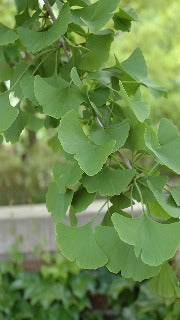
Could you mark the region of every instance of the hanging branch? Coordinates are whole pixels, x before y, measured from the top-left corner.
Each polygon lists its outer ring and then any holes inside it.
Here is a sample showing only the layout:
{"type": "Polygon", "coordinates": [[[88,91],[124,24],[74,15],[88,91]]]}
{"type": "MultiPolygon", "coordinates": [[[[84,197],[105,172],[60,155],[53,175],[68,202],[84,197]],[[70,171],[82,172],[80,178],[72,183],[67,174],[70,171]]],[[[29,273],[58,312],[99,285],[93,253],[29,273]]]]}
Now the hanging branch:
{"type": "MultiPolygon", "coordinates": [[[[63,37],[61,37],[59,41],[59,46],[58,44],[59,49],[61,46],[64,50],[66,56],[69,61],[71,59],[71,55],[67,48],[63,37]]],[[[49,3],[49,0],[44,0],[44,3],[47,11],[53,22],[57,21],[56,20],[56,18],[49,3]]]]}

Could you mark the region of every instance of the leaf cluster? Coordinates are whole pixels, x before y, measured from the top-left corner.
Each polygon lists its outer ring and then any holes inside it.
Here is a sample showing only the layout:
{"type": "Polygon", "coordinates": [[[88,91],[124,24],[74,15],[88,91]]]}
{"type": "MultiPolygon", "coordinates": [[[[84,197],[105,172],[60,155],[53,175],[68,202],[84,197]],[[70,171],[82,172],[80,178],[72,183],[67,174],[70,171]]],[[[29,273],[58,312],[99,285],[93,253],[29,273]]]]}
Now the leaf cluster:
{"type": "Polygon", "coordinates": [[[180,134],[172,122],[166,119],[161,119],[157,132],[152,127],[149,117],[150,107],[141,96],[142,86],[155,96],[167,96],[166,89],[153,83],[149,74],[143,54],[138,47],[125,61],[119,61],[116,56],[113,66],[107,64],[111,46],[117,33],[129,31],[132,22],[138,21],[137,13],[119,7],[119,1],[99,0],[93,3],[86,0],[70,0],[59,4],[57,19],[53,12],[54,1],[41,7],[32,1],[24,2],[23,7],[17,2],[16,26],[13,30],[0,24],[0,43],[2,51],[2,65],[0,105],[0,131],[5,139],[13,143],[17,141],[23,129],[32,122],[42,118],[45,129],[52,128],[54,135],[50,142],[53,149],[64,155],[64,164],[55,163],[53,169],[53,179],[49,187],[46,200],[48,209],[56,223],[57,242],[62,253],[71,261],[75,260],[81,268],[94,269],[105,266],[113,273],[121,272],[124,277],[140,281],[152,278],[149,285],[153,291],[166,298],[180,297],[180,286],[168,261],[173,258],[180,243],[180,225],[179,186],[173,187],[167,182],[169,173],[180,174],[180,134]],[[98,197],[104,198],[104,205],[87,225],[79,227],[77,217],[98,197]],[[107,203],[107,209],[100,226],[93,228],[93,223],[107,203]],[[139,218],[134,215],[134,204],[141,202],[142,209],[139,218]],[[70,226],[64,225],[64,219],[69,209],[70,226]],[[19,99],[17,105],[12,107],[12,95],[19,99]],[[151,166],[144,165],[144,158],[150,159],[151,166]],[[128,206],[132,209],[129,216],[125,210],[128,206]],[[166,170],[167,174],[162,176],[162,167],[166,170]],[[10,88],[7,88],[6,80],[10,80],[10,88]]]}

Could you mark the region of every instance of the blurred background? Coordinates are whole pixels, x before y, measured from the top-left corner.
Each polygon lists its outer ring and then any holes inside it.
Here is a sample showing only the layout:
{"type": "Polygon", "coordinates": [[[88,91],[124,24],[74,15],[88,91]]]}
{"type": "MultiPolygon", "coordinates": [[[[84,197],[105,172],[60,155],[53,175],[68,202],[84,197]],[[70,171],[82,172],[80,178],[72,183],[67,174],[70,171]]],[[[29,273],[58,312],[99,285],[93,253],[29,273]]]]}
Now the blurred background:
{"type": "MultiPolygon", "coordinates": [[[[121,7],[135,8],[140,19],[140,23],[133,23],[131,32],[125,32],[118,35],[111,51],[110,64],[114,59],[114,53],[118,58],[120,62],[126,59],[136,47],[140,47],[143,52],[152,78],[155,83],[167,87],[169,94],[168,99],[162,97],[157,99],[148,93],[148,90],[145,91],[145,99],[151,104],[151,116],[155,127],[163,116],[170,118],[178,126],[180,126],[180,106],[179,102],[180,98],[180,43],[179,39],[180,31],[180,1],[176,0],[153,0],[150,2],[147,0],[129,1],[121,0],[121,7]]],[[[45,201],[45,195],[50,177],[50,168],[56,157],[56,155],[46,143],[51,133],[42,129],[37,135],[35,131],[43,125],[40,121],[21,134],[20,143],[12,147],[11,145],[0,146],[0,177],[0,205],[28,203],[41,203],[45,201]]],[[[0,22],[13,27],[14,23],[14,16],[16,12],[15,6],[13,0],[0,0],[0,22]]]]}

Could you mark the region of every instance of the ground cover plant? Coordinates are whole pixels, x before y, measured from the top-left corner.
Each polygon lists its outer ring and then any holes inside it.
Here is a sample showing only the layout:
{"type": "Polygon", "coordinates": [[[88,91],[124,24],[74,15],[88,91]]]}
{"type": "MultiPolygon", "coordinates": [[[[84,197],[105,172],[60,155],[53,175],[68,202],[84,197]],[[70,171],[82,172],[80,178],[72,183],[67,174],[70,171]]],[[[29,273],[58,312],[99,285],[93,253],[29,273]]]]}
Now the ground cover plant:
{"type": "Polygon", "coordinates": [[[53,179],[49,186],[46,199],[47,207],[56,224],[57,243],[62,254],[71,261],[75,260],[79,267],[85,269],[95,269],[105,266],[111,272],[116,273],[121,272],[122,276],[140,282],[149,278],[149,287],[152,291],[165,298],[172,299],[180,297],[180,287],[169,261],[173,258],[180,243],[180,186],[172,186],[168,180],[168,175],[162,175],[162,169],[166,167],[166,172],[180,174],[180,135],[175,125],[168,119],[161,119],[157,131],[153,129],[149,118],[150,106],[141,97],[141,87],[145,88],[155,96],[167,95],[166,89],[153,83],[149,75],[144,57],[140,48],[135,49],[125,61],[119,61],[115,55],[113,66],[107,66],[111,45],[117,33],[130,31],[131,23],[139,22],[138,16],[133,9],[127,10],[122,8],[119,1],[100,0],[93,3],[87,0],[57,1],[54,7],[54,1],[44,1],[42,5],[35,1],[16,1],[17,8],[16,23],[14,30],[0,24],[1,73],[0,118],[0,140],[14,143],[18,142],[20,134],[25,127],[38,131],[40,124],[52,129],[54,133],[48,143],[64,160],[63,164],[57,161],[52,167],[53,179]],[[77,226],[77,217],[98,197],[102,197],[105,203],[88,224],[81,227],[77,226]],[[93,228],[92,224],[107,203],[108,210],[100,226],[93,228]],[[134,206],[137,202],[141,203],[142,208],[140,217],[134,217],[134,206]],[[67,211],[70,206],[70,227],[63,223],[67,211]],[[131,206],[131,216],[123,210],[131,206]]]}
{"type": "Polygon", "coordinates": [[[1,263],[0,268],[0,320],[28,320],[34,318],[38,320],[57,320],[61,319],[66,320],[119,320],[117,319],[130,320],[134,319],[139,320],[178,320],[179,312],[179,301],[165,300],[155,295],[148,290],[146,283],[139,284],[129,279],[124,279],[122,276],[109,273],[105,268],[97,271],[81,271],[75,263],[69,262],[59,254],[53,256],[46,254],[42,257],[43,262],[39,270],[29,272],[24,268],[22,256],[15,251],[13,261],[6,263],[1,263]]]}

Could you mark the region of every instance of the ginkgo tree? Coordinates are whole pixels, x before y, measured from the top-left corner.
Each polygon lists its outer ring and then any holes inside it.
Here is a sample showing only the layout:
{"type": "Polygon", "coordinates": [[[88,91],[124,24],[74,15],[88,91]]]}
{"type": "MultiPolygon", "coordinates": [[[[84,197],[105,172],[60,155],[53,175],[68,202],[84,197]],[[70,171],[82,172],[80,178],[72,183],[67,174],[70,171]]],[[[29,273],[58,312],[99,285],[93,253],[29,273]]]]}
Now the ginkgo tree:
{"type": "Polygon", "coordinates": [[[96,269],[105,266],[111,272],[120,273],[125,277],[140,281],[148,279],[151,290],[166,298],[180,297],[180,286],[170,263],[180,243],[180,186],[173,186],[168,183],[170,173],[180,175],[180,133],[169,119],[161,119],[158,130],[154,130],[149,119],[150,107],[142,98],[142,90],[149,90],[154,97],[167,96],[166,89],[153,83],[149,75],[144,57],[139,47],[124,61],[119,61],[115,56],[113,66],[108,63],[111,46],[115,37],[122,32],[129,32],[132,23],[140,21],[134,9],[123,9],[119,0],[99,0],[95,2],[88,0],[45,0],[40,2],[32,0],[16,0],[17,11],[14,30],[0,23],[0,141],[16,143],[25,127],[35,131],[43,127],[52,129],[53,135],[48,142],[54,151],[64,155],[64,163],[55,162],[52,171],[52,181],[49,186],[46,199],[48,209],[56,223],[57,242],[60,250],[66,258],[77,263],[81,268],[96,269]],[[78,214],[82,214],[89,205],[99,197],[105,202],[90,222],[80,227],[78,225],[78,214]],[[107,211],[97,227],[93,224],[107,204],[107,211]],[[141,202],[141,214],[137,217],[134,213],[134,204],[141,202]],[[69,226],[63,222],[69,211],[69,226]],[[131,207],[130,214],[125,211],[127,207],[131,207]],[[18,102],[14,107],[14,96],[18,102]]]}

